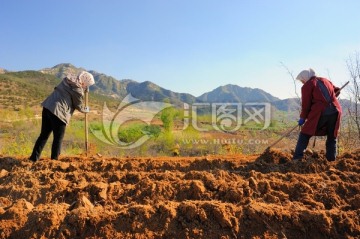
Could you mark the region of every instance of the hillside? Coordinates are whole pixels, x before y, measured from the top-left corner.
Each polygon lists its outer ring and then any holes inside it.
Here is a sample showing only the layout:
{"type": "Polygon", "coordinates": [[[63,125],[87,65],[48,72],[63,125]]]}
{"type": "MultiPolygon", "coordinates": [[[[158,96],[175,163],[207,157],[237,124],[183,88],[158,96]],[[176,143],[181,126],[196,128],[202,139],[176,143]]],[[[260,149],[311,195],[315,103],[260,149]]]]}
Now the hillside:
{"type": "MultiPolygon", "coordinates": [[[[183,103],[192,104],[196,102],[217,103],[228,103],[265,102],[271,103],[273,109],[286,112],[298,113],[299,107],[299,100],[295,98],[282,100],[260,89],[256,88],[241,87],[237,85],[230,84],[219,87],[198,97],[192,95],[187,93],[178,93],[161,87],[149,81],[139,82],[129,79],[118,80],[105,74],[97,72],[93,70],[89,70],[94,76],[96,84],[90,87],[90,92],[94,95],[91,102],[101,108],[105,100],[114,106],[128,94],[132,94],[135,98],[146,101],[152,101],[169,102],[182,108],[183,103]]],[[[59,83],[61,79],[69,73],[76,74],[85,69],[76,67],[71,64],[67,63],[65,64],[59,64],[50,68],[45,68],[39,71],[8,72],[2,68],[0,76],[0,102],[3,108],[17,108],[25,106],[33,106],[40,103],[52,90],[55,85],[59,83]]],[[[349,108],[349,100],[342,100],[341,104],[349,108]]]]}
{"type": "Polygon", "coordinates": [[[191,104],[197,101],[196,97],[192,96],[191,94],[179,93],[173,92],[169,90],[167,90],[151,82],[147,81],[141,83],[133,82],[129,83],[126,88],[128,93],[130,93],[136,98],[141,99],[147,101],[158,101],[162,102],[166,100],[167,101],[174,104],[179,105],[183,104],[181,103],[186,103],[191,104]]]}
{"type": "Polygon", "coordinates": [[[37,105],[53,90],[54,86],[58,84],[61,81],[53,75],[45,74],[35,71],[25,71],[21,72],[8,72],[0,75],[0,108],[19,109],[25,107],[32,107],[37,105]]]}
{"type": "Polygon", "coordinates": [[[224,102],[228,103],[233,102],[239,102],[243,103],[248,102],[272,102],[280,99],[260,89],[254,89],[246,87],[241,87],[237,85],[228,84],[228,85],[218,87],[212,91],[204,94],[198,97],[199,100],[205,102],[224,102]]]}
{"type": "MultiPolygon", "coordinates": [[[[133,81],[127,80],[119,81],[112,77],[95,71],[89,70],[89,71],[94,77],[96,84],[90,87],[90,91],[100,94],[113,97],[114,98],[123,98],[127,93],[125,89],[127,84],[133,81]]],[[[45,68],[39,71],[45,74],[49,74],[54,76],[60,79],[62,79],[69,73],[77,75],[80,72],[87,69],[82,68],[78,68],[73,65],[69,63],[65,63],[63,64],[59,64],[51,68],[45,68]]]]}
{"type": "MultiPolygon", "coordinates": [[[[40,107],[40,103],[52,92],[55,86],[59,84],[62,81],[54,75],[44,73],[37,71],[23,71],[19,72],[7,72],[0,75],[0,108],[13,110],[17,110],[29,107],[31,108],[36,107],[40,107]]],[[[115,103],[115,99],[105,95],[90,92],[91,98],[91,105],[96,108],[100,109],[105,101],[112,105],[115,103]]]]}

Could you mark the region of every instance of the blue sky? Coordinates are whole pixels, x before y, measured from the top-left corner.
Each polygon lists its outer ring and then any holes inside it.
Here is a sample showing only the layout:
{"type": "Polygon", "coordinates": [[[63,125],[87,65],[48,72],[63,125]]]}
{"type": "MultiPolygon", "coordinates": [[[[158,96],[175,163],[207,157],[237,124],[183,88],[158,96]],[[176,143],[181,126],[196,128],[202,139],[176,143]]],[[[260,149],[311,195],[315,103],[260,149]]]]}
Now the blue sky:
{"type": "Polygon", "coordinates": [[[280,62],[284,63],[295,75],[302,70],[311,67],[320,75],[330,78],[338,86],[349,79],[346,59],[360,49],[360,1],[354,0],[332,1],[238,0],[74,0],[2,0],[0,6],[0,27],[1,31],[0,44],[0,67],[11,71],[28,70],[37,70],[53,66],[60,63],[71,63],[75,66],[97,71],[121,79],[132,79],[139,82],[151,81],[167,89],[177,92],[189,93],[198,96],[219,86],[229,84],[236,84],[243,87],[260,88],[280,98],[294,97],[294,86],[291,78],[280,62]]]}

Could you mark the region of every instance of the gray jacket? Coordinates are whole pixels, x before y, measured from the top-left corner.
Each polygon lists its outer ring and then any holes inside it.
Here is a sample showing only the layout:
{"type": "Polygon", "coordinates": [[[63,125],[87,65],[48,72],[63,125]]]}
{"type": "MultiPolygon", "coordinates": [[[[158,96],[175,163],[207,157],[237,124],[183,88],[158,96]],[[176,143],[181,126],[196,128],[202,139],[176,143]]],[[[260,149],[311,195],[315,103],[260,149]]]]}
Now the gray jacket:
{"type": "Polygon", "coordinates": [[[75,109],[79,110],[79,111],[84,113],[85,106],[83,105],[84,93],[83,89],[81,87],[71,84],[67,83],[67,78],[64,78],[60,84],[54,88],[54,90],[45,100],[41,105],[50,111],[62,121],[66,124],[68,124],[73,113],[75,109]]]}

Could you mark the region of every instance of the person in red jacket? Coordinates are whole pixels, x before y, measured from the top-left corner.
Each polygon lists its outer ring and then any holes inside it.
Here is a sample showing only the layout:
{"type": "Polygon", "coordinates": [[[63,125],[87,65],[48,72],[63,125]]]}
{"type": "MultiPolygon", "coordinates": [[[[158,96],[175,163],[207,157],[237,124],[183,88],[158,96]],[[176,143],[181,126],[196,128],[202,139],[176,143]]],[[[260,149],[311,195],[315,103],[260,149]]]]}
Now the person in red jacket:
{"type": "Polygon", "coordinates": [[[316,76],[315,71],[311,68],[308,70],[304,70],[300,72],[296,79],[301,81],[303,85],[301,89],[302,101],[300,117],[297,125],[302,126],[293,157],[294,160],[302,159],[304,150],[307,148],[309,141],[312,136],[327,136],[326,143],[326,157],[328,161],[334,161],[336,158],[336,149],[337,139],[342,111],[340,104],[337,97],[340,93],[340,89],[336,87],[326,78],[316,76]]]}

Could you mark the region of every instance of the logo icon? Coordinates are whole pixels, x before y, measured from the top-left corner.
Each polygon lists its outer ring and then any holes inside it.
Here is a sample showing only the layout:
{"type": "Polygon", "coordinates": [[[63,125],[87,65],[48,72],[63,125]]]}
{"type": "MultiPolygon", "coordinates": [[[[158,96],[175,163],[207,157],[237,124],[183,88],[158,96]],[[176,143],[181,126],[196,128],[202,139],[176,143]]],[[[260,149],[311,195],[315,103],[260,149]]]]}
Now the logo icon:
{"type": "Polygon", "coordinates": [[[151,125],[151,121],[153,120],[154,116],[164,109],[173,106],[173,105],[169,103],[150,101],[141,101],[130,94],[128,94],[120,103],[115,113],[110,111],[105,102],[103,108],[102,117],[103,131],[91,129],[91,131],[95,137],[105,143],[125,149],[130,149],[135,148],[141,145],[151,138],[151,135],[147,134],[147,132],[142,132],[145,134],[135,141],[130,143],[121,141],[118,135],[119,130],[122,125],[129,121],[134,120],[142,121],[148,125],[151,125]]]}

